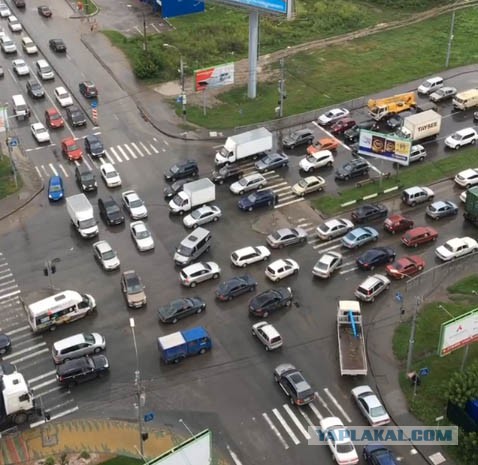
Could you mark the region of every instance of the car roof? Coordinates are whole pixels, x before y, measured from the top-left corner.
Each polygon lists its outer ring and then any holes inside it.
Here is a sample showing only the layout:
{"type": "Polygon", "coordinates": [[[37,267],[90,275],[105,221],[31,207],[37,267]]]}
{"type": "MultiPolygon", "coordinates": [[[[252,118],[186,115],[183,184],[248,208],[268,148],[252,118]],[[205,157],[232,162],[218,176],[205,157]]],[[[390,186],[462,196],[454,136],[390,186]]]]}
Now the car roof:
{"type": "Polygon", "coordinates": [[[112,248],[110,244],[105,240],[101,240],[93,244],[93,246],[97,248],[100,252],[101,253],[111,250],[112,250],[112,248]]]}
{"type": "Polygon", "coordinates": [[[478,171],[478,168],[472,169],[474,168],[471,168],[464,170],[458,173],[460,176],[465,177],[476,175],[478,171]]]}
{"type": "Polygon", "coordinates": [[[59,113],[56,108],[52,107],[50,108],[49,108],[45,111],[49,114],[47,115],[54,115],[59,113]]]}
{"type": "Polygon", "coordinates": [[[386,279],[383,275],[377,274],[376,274],[366,278],[359,286],[359,287],[368,288],[373,286],[379,282],[386,283],[387,281],[387,277],[386,279]]]}
{"type": "Polygon", "coordinates": [[[110,163],[103,163],[101,167],[105,172],[109,171],[111,172],[116,170],[112,164],[110,163]]]}
{"type": "Polygon", "coordinates": [[[31,124],[32,128],[38,129],[39,128],[44,128],[44,125],[40,122],[36,122],[31,124]]]}
{"type": "Polygon", "coordinates": [[[277,260],[269,264],[268,267],[274,270],[276,270],[281,267],[288,264],[287,259],[277,259],[277,260]]]}
{"type": "Polygon", "coordinates": [[[182,269],[182,271],[186,273],[186,274],[190,274],[200,270],[204,269],[205,267],[203,262],[196,262],[182,269]]]}
{"type": "Polygon", "coordinates": [[[98,141],[100,140],[98,136],[94,134],[88,134],[90,135],[86,135],[85,138],[86,139],[90,142],[94,141],[98,141]]]}

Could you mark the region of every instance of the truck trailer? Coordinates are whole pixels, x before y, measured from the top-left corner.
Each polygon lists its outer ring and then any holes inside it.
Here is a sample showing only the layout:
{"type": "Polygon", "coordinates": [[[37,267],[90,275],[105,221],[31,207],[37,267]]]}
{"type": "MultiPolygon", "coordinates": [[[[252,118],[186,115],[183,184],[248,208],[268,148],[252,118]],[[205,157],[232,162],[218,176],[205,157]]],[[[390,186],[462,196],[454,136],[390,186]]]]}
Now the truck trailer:
{"type": "Polygon", "coordinates": [[[166,364],[173,363],[178,363],[185,358],[190,356],[204,354],[212,348],[212,342],[205,328],[201,327],[197,327],[186,330],[177,332],[167,335],[158,338],[158,348],[161,358],[166,364]]]}
{"type": "Polygon", "coordinates": [[[439,134],[441,127],[442,116],[438,113],[432,110],[428,110],[423,112],[408,116],[404,118],[402,126],[397,133],[398,136],[403,138],[410,139],[415,142],[436,137],[439,134]]]}
{"type": "Polygon", "coordinates": [[[415,92],[407,92],[409,93],[398,94],[393,96],[380,99],[370,99],[368,102],[368,108],[370,116],[375,120],[379,121],[386,117],[397,114],[415,107],[416,105],[416,96],[415,92]]]}
{"type": "Polygon", "coordinates": [[[273,144],[273,134],[264,127],[228,137],[223,147],[215,154],[215,164],[218,166],[234,163],[251,157],[255,159],[261,154],[272,150],[273,144]]]}
{"type": "Polygon", "coordinates": [[[209,178],[204,178],[184,184],[182,191],[178,192],[174,198],[169,203],[169,209],[171,213],[182,214],[192,209],[214,201],[216,198],[215,185],[209,178]]]}
{"type": "Polygon", "coordinates": [[[363,376],[367,375],[367,362],[360,304],[358,301],[339,301],[337,311],[337,322],[338,344],[340,367],[341,375],[363,376]]]}
{"type": "Polygon", "coordinates": [[[468,189],[465,202],[464,209],[464,218],[476,226],[478,226],[478,186],[475,186],[468,189]]]}
{"type": "Polygon", "coordinates": [[[66,207],[72,223],[83,238],[90,238],[96,236],[98,233],[98,229],[97,222],[94,216],[94,211],[92,206],[85,194],[80,194],[74,195],[66,198],[66,207]]]}

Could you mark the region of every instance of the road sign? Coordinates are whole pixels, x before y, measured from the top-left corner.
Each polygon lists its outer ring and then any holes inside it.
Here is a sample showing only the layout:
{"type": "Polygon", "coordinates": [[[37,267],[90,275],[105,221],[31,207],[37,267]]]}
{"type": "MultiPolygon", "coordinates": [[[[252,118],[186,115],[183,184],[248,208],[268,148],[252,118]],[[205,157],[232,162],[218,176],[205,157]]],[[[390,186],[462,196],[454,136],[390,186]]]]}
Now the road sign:
{"type": "Polygon", "coordinates": [[[182,96],[178,96],[176,100],[176,103],[182,103],[182,96]]]}
{"type": "Polygon", "coordinates": [[[148,422],[153,421],[154,417],[154,413],[152,412],[150,412],[144,415],[144,422],[148,422]]]}
{"type": "Polygon", "coordinates": [[[18,139],[15,137],[10,137],[8,141],[9,146],[12,147],[16,147],[18,144],[18,139]]]}
{"type": "Polygon", "coordinates": [[[92,100],[90,104],[93,109],[98,107],[98,101],[96,100],[92,100]]]}
{"type": "Polygon", "coordinates": [[[403,296],[400,292],[396,292],[395,297],[395,299],[398,301],[396,302],[402,303],[403,301],[403,296]]]}
{"type": "Polygon", "coordinates": [[[429,375],[430,371],[430,369],[426,367],[419,369],[419,376],[423,377],[429,375]]]}

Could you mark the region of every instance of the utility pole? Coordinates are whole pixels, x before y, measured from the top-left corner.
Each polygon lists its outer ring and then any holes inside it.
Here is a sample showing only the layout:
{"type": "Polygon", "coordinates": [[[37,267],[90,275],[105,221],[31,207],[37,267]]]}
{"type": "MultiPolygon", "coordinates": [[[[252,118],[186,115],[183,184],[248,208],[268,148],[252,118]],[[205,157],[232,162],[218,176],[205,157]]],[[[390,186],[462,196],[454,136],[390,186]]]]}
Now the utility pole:
{"type": "Polygon", "coordinates": [[[416,328],[418,310],[422,299],[418,296],[416,296],[416,303],[414,311],[413,316],[410,335],[409,342],[408,353],[407,357],[406,372],[409,373],[411,368],[413,357],[413,353],[415,340],[416,328]]]}
{"type": "Polygon", "coordinates": [[[184,64],[184,60],[182,55],[180,53],[180,71],[181,92],[182,114],[184,121],[186,118],[186,109],[187,99],[185,91],[185,81],[184,64]]]}
{"type": "Polygon", "coordinates": [[[445,67],[448,68],[450,59],[451,52],[452,42],[454,38],[454,32],[455,14],[455,10],[453,10],[452,14],[450,30],[448,43],[446,59],[445,67]]]}
{"type": "Polygon", "coordinates": [[[143,48],[144,52],[147,52],[148,50],[147,38],[146,25],[146,20],[144,12],[143,15],[143,48]]]}
{"type": "Polygon", "coordinates": [[[18,182],[17,171],[14,159],[12,153],[12,140],[10,136],[10,131],[8,111],[7,106],[2,109],[5,127],[6,137],[6,142],[11,169],[14,178],[15,188],[18,189],[18,182]]]}
{"type": "Polygon", "coordinates": [[[280,61],[280,72],[279,89],[278,87],[279,95],[278,108],[276,112],[281,119],[283,117],[283,113],[284,101],[287,97],[285,85],[285,58],[281,58],[280,61]]]}

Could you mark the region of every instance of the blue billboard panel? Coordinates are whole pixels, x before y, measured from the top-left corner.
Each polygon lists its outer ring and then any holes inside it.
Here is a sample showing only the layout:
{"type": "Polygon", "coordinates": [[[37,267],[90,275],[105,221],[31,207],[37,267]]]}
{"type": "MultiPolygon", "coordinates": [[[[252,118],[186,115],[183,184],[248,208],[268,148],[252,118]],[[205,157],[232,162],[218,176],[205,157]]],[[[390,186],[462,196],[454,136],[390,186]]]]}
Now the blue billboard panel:
{"type": "Polygon", "coordinates": [[[162,0],[161,16],[164,18],[169,18],[195,13],[204,12],[205,8],[205,0],[162,0]]]}
{"type": "Polygon", "coordinates": [[[252,8],[256,8],[270,12],[287,14],[288,4],[288,0],[224,0],[225,3],[234,4],[241,6],[246,6],[252,8]]]}

